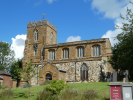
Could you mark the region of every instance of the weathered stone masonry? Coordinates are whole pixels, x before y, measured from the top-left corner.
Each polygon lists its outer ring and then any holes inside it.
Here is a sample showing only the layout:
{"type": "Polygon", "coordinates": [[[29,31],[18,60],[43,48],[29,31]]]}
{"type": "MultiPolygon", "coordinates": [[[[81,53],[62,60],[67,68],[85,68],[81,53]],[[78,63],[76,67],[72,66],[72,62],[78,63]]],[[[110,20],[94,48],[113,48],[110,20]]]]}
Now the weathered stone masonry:
{"type": "Polygon", "coordinates": [[[25,62],[29,62],[31,58],[32,60],[32,64],[38,64],[40,68],[38,68],[38,72],[41,77],[37,79],[35,76],[32,80],[32,85],[36,85],[38,80],[38,84],[45,81],[48,77],[51,77],[53,81],[53,79],[59,80],[63,79],[68,82],[73,81],[71,82],[78,81],[82,81],[81,78],[84,77],[86,81],[91,82],[96,82],[100,81],[102,78],[101,72],[111,72],[114,70],[113,69],[109,63],[103,64],[105,65],[102,64],[103,60],[107,60],[112,54],[111,49],[110,50],[111,45],[109,40],[108,38],[104,38],[88,40],[72,42],[69,42],[57,44],[57,27],[56,27],[47,20],[43,20],[41,23],[40,19],[37,23],[35,20],[32,24],[32,22],[28,22],[27,29],[27,37],[25,41],[24,57],[22,62],[24,67],[25,62]],[[98,56],[94,56],[94,52],[93,47],[95,46],[99,46],[100,50],[99,51],[100,54],[98,56]],[[64,59],[63,56],[63,51],[64,49],[68,49],[69,51],[68,55],[69,57],[64,59]],[[84,56],[80,57],[77,56],[78,52],[77,49],[79,48],[83,48],[84,50],[82,52],[84,56]],[[54,51],[54,59],[49,60],[50,58],[50,50],[54,51]],[[35,39],[35,33],[36,29],[38,33],[37,36],[38,36],[38,40],[35,39]],[[36,43],[37,47],[35,49],[34,46],[36,43]],[[82,69],[83,71],[80,70],[82,69]],[[75,70],[76,67],[76,71],[75,70]],[[76,76],[75,75],[76,72],[76,76]]]}

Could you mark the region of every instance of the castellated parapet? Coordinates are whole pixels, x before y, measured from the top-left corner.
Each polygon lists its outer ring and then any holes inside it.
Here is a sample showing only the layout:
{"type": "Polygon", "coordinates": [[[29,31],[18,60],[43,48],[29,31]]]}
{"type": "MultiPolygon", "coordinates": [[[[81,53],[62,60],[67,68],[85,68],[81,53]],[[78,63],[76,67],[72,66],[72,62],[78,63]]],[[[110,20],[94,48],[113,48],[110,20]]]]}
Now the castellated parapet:
{"type": "Polygon", "coordinates": [[[32,24],[32,22],[28,22],[27,28],[32,27],[42,26],[47,25],[57,32],[57,27],[56,27],[46,19],[42,21],[40,20],[38,20],[38,24],[35,20],[32,24]]]}

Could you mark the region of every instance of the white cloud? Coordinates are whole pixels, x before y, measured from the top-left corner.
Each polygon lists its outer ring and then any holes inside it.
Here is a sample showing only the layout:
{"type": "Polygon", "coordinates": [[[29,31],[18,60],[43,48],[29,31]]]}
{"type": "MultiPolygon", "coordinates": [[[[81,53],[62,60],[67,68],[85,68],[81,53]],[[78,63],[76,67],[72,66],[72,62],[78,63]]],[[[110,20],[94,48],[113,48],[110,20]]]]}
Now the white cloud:
{"type": "Polygon", "coordinates": [[[34,4],[34,6],[36,6],[40,5],[43,1],[41,0],[40,1],[34,4]]]}
{"type": "MultiPolygon", "coordinates": [[[[103,13],[105,18],[110,18],[114,19],[114,24],[116,24],[120,26],[121,27],[122,27],[122,23],[129,23],[125,20],[121,19],[119,15],[120,15],[120,12],[123,17],[127,17],[126,16],[127,7],[133,11],[133,6],[130,2],[129,4],[129,0],[120,0],[122,1],[114,0],[93,0],[92,3],[92,8],[95,9],[95,8],[97,9],[99,13],[103,13]]],[[[114,29],[116,30],[109,30],[106,32],[107,33],[103,35],[102,38],[109,38],[112,46],[114,46],[115,43],[118,43],[118,40],[114,40],[116,41],[112,40],[115,39],[112,37],[115,37],[120,33],[123,31],[119,29],[114,29]]],[[[132,1],[133,3],[133,0],[131,0],[132,1]]]]}
{"type": "Polygon", "coordinates": [[[25,45],[26,35],[21,34],[23,35],[18,35],[14,38],[12,38],[12,45],[11,46],[12,48],[15,52],[15,59],[20,58],[21,58],[25,55],[23,54],[25,45]]]}
{"type": "Polygon", "coordinates": [[[109,38],[111,45],[112,46],[114,46],[115,43],[118,43],[118,40],[114,40],[114,36],[115,37],[119,34],[117,33],[121,33],[123,31],[119,29],[117,30],[113,30],[115,31],[109,30],[105,33],[107,34],[105,34],[100,38],[109,38]]]}
{"type": "Polygon", "coordinates": [[[116,0],[93,0],[92,3],[92,9],[95,9],[95,7],[98,11],[98,13],[104,13],[104,17],[107,18],[112,18],[113,19],[119,17],[119,15],[123,7],[124,6],[128,4],[129,2],[129,0],[120,0],[122,1],[116,0]]]}
{"type": "Polygon", "coordinates": [[[69,36],[66,41],[67,42],[72,42],[77,41],[81,41],[81,37],[79,36],[74,36],[76,37],[72,36],[69,36]]]}
{"type": "Polygon", "coordinates": [[[48,0],[46,1],[50,4],[54,2],[55,1],[59,1],[57,0],[48,0]]]}

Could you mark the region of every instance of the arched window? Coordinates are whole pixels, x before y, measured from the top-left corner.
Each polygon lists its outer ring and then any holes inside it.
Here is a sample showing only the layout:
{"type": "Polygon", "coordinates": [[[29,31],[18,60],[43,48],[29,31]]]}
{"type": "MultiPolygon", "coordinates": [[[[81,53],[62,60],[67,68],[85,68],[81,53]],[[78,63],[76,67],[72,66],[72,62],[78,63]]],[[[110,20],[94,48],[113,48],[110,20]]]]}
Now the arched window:
{"type": "Polygon", "coordinates": [[[46,74],[46,80],[52,80],[52,75],[50,74],[46,74]]]}
{"type": "Polygon", "coordinates": [[[100,56],[100,46],[99,45],[95,45],[94,47],[93,45],[93,56],[100,56]]]}
{"type": "Polygon", "coordinates": [[[77,50],[77,57],[84,57],[84,48],[82,47],[78,47],[77,50]]]}
{"type": "Polygon", "coordinates": [[[38,31],[39,30],[35,29],[34,34],[34,39],[37,40],[38,40],[38,31]]]}
{"type": "Polygon", "coordinates": [[[38,55],[37,54],[37,50],[34,50],[34,56],[38,55]]]}
{"type": "Polygon", "coordinates": [[[80,69],[80,76],[82,81],[88,80],[88,68],[86,64],[83,64],[80,69]]]}
{"type": "Polygon", "coordinates": [[[64,58],[69,58],[69,49],[65,48],[67,49],[63,49],[63,58],[66,59],[64,58]]]}
{"type": "Polygon", "coordinates": [[[54,50],[50,50],[49,53],[49,59],[51,60],[55,59],[55,51],[54,50]]]}

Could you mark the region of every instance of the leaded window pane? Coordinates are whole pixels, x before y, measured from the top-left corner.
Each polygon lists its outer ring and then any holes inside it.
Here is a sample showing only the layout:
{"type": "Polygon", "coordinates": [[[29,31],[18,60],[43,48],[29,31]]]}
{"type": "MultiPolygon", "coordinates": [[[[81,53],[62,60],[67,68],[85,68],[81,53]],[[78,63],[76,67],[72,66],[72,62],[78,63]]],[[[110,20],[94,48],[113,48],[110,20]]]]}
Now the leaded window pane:
{"type": "Polygon", "coordinates": [[[93,56],[100,56],[100,46],[93,46],[93,56]]]}
{"type": "Polygon", "coordinates": [[[49,54],[49,59],[55,59],[55,51],[50,51],[49,54]]]}
{"type": "Polygon", "coordinates": [[[35,49],[35,57],[37,55],[37,51],[35,49]]]}
{"type": "Polygon", "coordinates": [[[66,49],[66,58],[68,58],[68,49],[66,49]]]}
{"type": "Polygon", "coordinates": [[[79,58],[80,56],[80,47],[79,49],[79,58]]]}
{"type": "Polygon", "coordinates": [[[36,33],[37,36],[36,37],[38,41],[38,33],[36,33]]]}
{"type": "Polygon", "coordinates": [[[87,80],[88,80],[88,67],[84,64],[83,64],[80,69],[80,73],[81,77],[80,75],[82,81],[87,80]]]}
{"type": "Polygon", "coordinates": [[[97,57],[97,46],[95,46],[95,51],[96,49],[95,53],[97,57]]]}
{"type": "Polygon", "coordinates": [[[83,47],[79,47],[78,49],[77,47],[77,57],[84,57],[84,48],[83,47]]]}
{"type": "Polygon", "coordinates": [[[100,55],[100,46],[98,46],[99,52],[99,57],[100,55]]]}
{"type": "Polygon", "coordinates": [[[88,70],[86,70],[86,80],[88,80],[88,70]]]}
{"type": "Polygon", "coordinates": [[[79,47],[77,50],[77,57],[79,57],[79,47]]]}
{"type": "Polygon", "coordinates": [[[64,49],[63,52],[63,58],[69,58],[69,49],[64,49]]]}
{"type": "Polygon", "coordinates": [[[80,46],[80,57],[82,57],[82,48],[80,46]]]}

